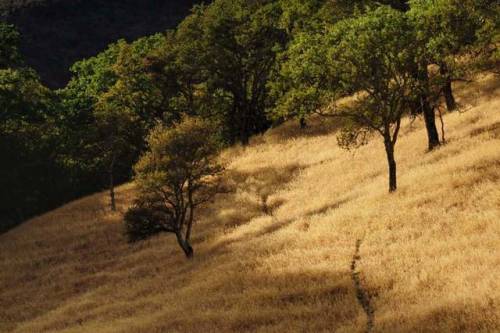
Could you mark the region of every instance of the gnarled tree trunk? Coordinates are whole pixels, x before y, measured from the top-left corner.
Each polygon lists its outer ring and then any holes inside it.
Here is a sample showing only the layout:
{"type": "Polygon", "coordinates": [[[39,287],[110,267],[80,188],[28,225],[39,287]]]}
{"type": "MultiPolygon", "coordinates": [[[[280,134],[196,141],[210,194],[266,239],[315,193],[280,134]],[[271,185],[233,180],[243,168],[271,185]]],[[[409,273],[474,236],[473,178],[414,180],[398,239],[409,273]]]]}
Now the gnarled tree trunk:
{"type": "Polygon", "coordinates": [[[431,150],[440,145],[440,141],[438,132],[435,121],[435,114],[434,110],[430,104],[429,99],[428,93],[429,89],[429,79],[427,65],[421,64],[415,64],[415,67],[413,71],[413,77],[418,80],[421,86],[421,90],[417,96],[413,106],[412,105],[414,114],[423,114],[426,127],[427,134],[428,140],[428,149],[431,150]]]}
{"type": "Polygon", "coordinates": [[[299,122],[301,130],[302,129],[308,128],[307,127],[307,123],[305,118],[304,117],[300,117],[299,122]]]}
{"type": "Polygon", "coordinates": [[[194,252],[192,246],[191,246],[189,241],[182,236],[182,232],[180,231],[175,232],[178,243],[184,252],[187,258],[190,259],[194,256],[194,252]]]}
{"type": "Polygon", "coordinates": [[[452,81],[450,75],[449,70],[446,64],[441,64],[440,69],[440,74],[444,77],[445,81],[442,88],[442,92],[445,98],[446,105],[448,111],[452,111],[456,110],[457,106],[456,101],[453,94],[452,85],[452,81]]]}
{"type": "Polygon", "coordinates": [[[387,157],[389,172],[389,192],[392,192],[396,191],[397,187],[397,171],[396,162],[394,156],[394,145],[391,139],[390,134],[386,134],[384,138],[384,143],[387,157]]]}
{"type": "Polygon", "coordinates": [[[428,140],[428,146],[429,152],[440,145],[440,141],[438,131],[436,126],[435,113],[434,109],[430,105],[426,98],[422,97],[421,104],[425,122],[428,140]]]}

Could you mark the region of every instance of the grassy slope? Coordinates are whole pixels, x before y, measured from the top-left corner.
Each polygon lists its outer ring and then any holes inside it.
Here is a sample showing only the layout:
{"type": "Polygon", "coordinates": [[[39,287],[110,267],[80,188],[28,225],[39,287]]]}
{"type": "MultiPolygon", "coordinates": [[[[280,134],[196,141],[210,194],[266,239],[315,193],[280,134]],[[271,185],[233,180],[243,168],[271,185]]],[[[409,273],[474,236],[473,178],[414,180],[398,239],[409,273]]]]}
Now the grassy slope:
{"type": "MultiPolygon", "coordinates": [[[[163,235],[141,244],[129,246],[122,235],[121,215],[107,213],[105,193],[88,197],[32,220],[0,237],[0,332],[195,332],[252,331],[365,332],[368,312],[373,322],[373,332],[499,332],[500,323],[500,92],[498,79],[489,78],[460,90],[461,103],[473,105],[465,112],[445,115],[448,144],[435,152],[425,153],[425,133],[421,121],[405,124],[397,150],[400,188],[396,194],[387,194],[385,158],[379,138],[351,154],[338,148],[334,134],[326,134],[326,129],[314,127],[299,136],[291,123],[255,140],[250,148],[227,151],[225,157],[232,160],[226,178],[233,192],[219,196],[199,213],[194,242],[196,254],[194,261],[186,262],[171,235],[163,235]],[[359,254],[355,254],[358,239],[360,243],[359,254]]],[[[123,212],[133,198],[133,185],[125,185],[118,190],[119,208],[123,212]]]]}

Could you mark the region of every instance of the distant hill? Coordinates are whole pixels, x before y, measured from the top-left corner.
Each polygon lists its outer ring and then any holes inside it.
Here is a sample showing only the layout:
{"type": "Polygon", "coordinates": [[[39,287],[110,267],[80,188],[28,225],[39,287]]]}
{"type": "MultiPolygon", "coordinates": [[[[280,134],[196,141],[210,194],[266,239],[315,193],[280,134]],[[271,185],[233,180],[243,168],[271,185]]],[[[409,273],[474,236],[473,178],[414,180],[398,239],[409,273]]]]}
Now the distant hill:
{"type": "Polygon", "coordinates": [[[44,82],[51,87],[62,87],[69,79],[69,67],[77,60],[95,55],[106,47],[110,43],[122,38],[133,40],[143,36],[167,30],[174,27],[188,14],[191,7],[201,0],[18,0],[0,0],[0,15],[2,19],[16,25],[23,35],[23,42],[22,49],[28,64],[36,69],[40,74],[44,82]]]}

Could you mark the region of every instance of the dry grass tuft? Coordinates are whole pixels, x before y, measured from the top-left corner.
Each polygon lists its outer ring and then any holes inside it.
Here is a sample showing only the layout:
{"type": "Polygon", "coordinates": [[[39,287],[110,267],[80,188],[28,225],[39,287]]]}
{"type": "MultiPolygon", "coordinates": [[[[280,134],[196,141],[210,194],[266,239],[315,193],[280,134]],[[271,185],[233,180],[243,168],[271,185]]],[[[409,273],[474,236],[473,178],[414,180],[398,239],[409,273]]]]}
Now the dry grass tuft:
{"type": "Polygon", "coordinates": [[[222,156],[230,162],[226,178],[228,193],[222,194],[199,212],[194,241],[195,259],[187,262],[169,234],[135,245],[128,245],[123,235],[122,214],[133,199],[133,185],[122,186],[117,194],[119,213],[111,214],[106,208],[107,194],[96,194],[34,219],[0,237],[0,332],[222,332],[226,331],[299,332],[500,332],[500,135],[500,94],[498,79],[488,75],[474,85],[461,87],[459,99],[464,111],[445,115],[448,144],[431,153],[426,153],[425,133],[421,121],[405,124],[404,133],[396,148],[400,188],[396,194],[387,194],[385,157],[382,143],[377,139],[353,153],[337,148],[335,135],[323,127],[316,133],[312,125],[303,136],[295,124],[286,124],[255,140],[251,147],[230,149],[222,156]],[[367,314],[372,311],[372,327],[367,326],[367,314]]]}

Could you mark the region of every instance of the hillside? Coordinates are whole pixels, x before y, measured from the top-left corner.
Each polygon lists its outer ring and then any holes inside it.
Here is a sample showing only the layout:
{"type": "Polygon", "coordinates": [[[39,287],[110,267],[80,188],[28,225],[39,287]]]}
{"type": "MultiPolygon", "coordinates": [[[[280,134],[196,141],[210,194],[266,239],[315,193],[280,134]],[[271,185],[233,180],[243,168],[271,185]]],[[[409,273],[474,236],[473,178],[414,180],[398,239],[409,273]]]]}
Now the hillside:
{"type": "Polygon", "coordinates": [[[122,215],[133,198],[134,184],[123,185],[118,192],[119,214],[108,213],[106,193],[93,195],[31,220],[0,237],[0,332],[243,332],[500,332],[500,112],[500,79],[491,75],[459,89],[458,95],[464,111],[445,115],[447,144],[431,153],[426,152],[425,131],[421,120],[405,123],[396,151],[399,174],[399,190],[394,194],[387,194],[386,162],[382,142],[377,138],[358,150],[347,152],[337,148],[335,134],[326,126],[313,125],[304,132],[297,131],[295,123],[282,126],[253,141],[248,149],[234,148],[225,152],[223,157],[230,162],[225,178],[232,192],[220,195],[199,213],[194,237],[195,259],[187,262],[171,235],[162,235],[144,243],[128,245],[123,235],[122,215]]]}
{"type": "Polygon", "coordinates": [[[121,38],[131,41],[141,37],[174,28],[188,14],[191,7],[201,1],[189,0],[171,0],[167,1],[149,0],[0,0],[0,18],[16,25],[23,35],[22,51],[29,65],[36,69],[45,83],[52,87],[63,87],[70,77],[69,68],[75,61],[95,55],[105,49],[107,45],[121,38]]]}

